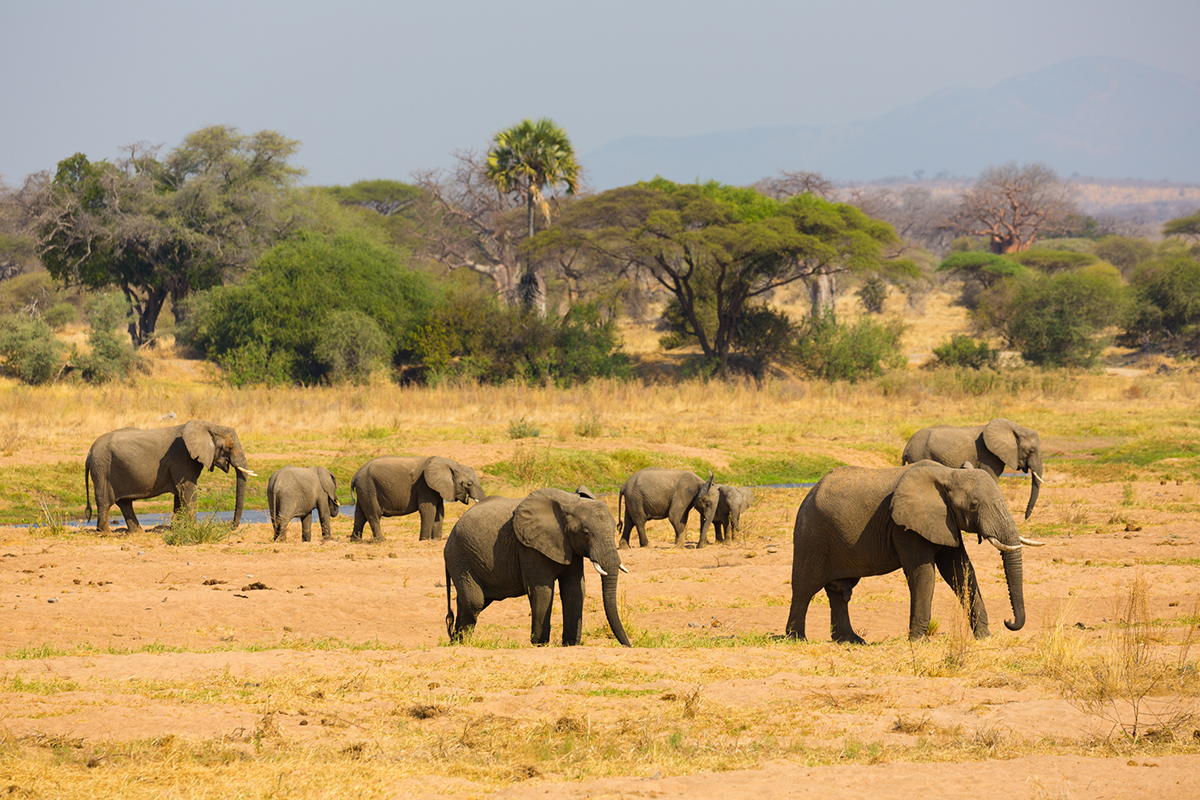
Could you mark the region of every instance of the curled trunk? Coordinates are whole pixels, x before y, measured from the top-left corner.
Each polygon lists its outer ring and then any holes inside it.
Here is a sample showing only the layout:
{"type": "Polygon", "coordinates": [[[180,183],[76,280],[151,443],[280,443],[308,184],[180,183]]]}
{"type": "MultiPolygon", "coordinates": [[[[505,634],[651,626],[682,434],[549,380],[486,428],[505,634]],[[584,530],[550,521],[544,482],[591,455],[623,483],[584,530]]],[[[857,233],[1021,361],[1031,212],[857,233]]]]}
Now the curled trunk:
{"type": "Polygon", "coordinates": [[[610,570],[606,567],[607,575],[601,577],[603,605],[608,623],[615,637],[622,645],[627,647],[631,645],[620,618],[617,606],[617,586],[618,582],[617,567],[610,570]]]}
{"type": "Polygon", "coordinates": [[[1007,585],[1014,616],[1013,621],[1005,620],[1005,626],[1012,631],[1020,630],[1025,622],[1025,609],[1023,595],[1023,573],[1022,552],[1021,548],[1001,553],[1007,585]]]}
{"type": "Polygon", "coordinates": [[[1041,458],[1039,457],[1035,459],[1031,459],[1027,466],[1029,472],[1031,476],[1031,490],[1027,506],[1025,512],[1025,519],[1029,519],[1033,511],[1037,501],[1040,490],[1041,482],[1041,477],[1044,468],[1041,458]]]}

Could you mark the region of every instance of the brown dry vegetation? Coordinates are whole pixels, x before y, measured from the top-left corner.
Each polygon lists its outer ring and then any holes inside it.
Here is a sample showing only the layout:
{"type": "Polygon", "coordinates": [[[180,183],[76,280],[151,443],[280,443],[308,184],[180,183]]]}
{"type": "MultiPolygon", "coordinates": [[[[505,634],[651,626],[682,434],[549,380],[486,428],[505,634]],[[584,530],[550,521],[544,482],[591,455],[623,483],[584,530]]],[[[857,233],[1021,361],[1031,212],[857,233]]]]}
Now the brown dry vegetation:
{"type": "MultiPolygon", "coordinates": [[[[232,389],[208,382],[194,364],[157,356],[137,386],[31,388],[0,383],[0,511],[40,526],[0,528],[0,791],[19,797],[682,796],[870,796],[1074,797],[1187,796],[1200,781],[1196,628],[1200,621],[1200,381],[1180,368],[1157,374],[1006,373],[983,384],[977,375],[913,370],[852,387],[786,379],[754,384],[600,382],[568,391],[534,387],[232,389]],[[712,468],[719,477],[839,462],[875,466],[896,464],[905,439],[924,424],[1010,417],[1041,431],[1049,482],[1025,533],[1049,544],[1026,554],[1027,625],[1016,634],[1003,629],[1007,606],[1000,561],[988,548],[968,543],[991,614],[992,638],[975,642],[945,585],[935,594],[935,634],[919,644],[906,641],[907,589],[900,574],[864,579],[851,610],[867,647],[781,640],[790,594],[791,524],[805,488],[759,488],[740,541],[728,546],[669,548],[664,523],[650,523],[651,548],[626,550],[621,609],[635,648],[619,648],[605,627],[596,582],[590,582],[581,648],[530,647],[527,603],[516,599],[488,607],[470,645],[447,646],[441,543],[417,542],[415,517],[384,520],[386,542],[350,544],[348,517],[334,520],[334,543],[301,543],[293,522],[289,541],[274,544],[267,524],[250,524],[218,542],[168,546],[159,530],[132,537],[61,526],[83,510],[82,462],[96,435],[121,425],[156,426],[171,412],[234,424],[259,475],[247,496],[262,508],[266,477],[282,463],[329,464],[345,485],[354,467],[378,453],[440,453],[476,466],[488,492],[516,496],[547,483],[571,488],[580,470],[602,482],[629,460],[712,468]],[[542,429],[538,438],[511,440],[508,425],[522,418],[542,429]]],[[[209,507],[227,508],[232,478],[217,472],[200,479],[209,507]]],[[[1029,483],[1006,478],[1001,485],[1019,519],[1029,483]]],[[[810,612],[809,631],[826,630],[829,609],[819,597],[810,612]]],[[[169,498],[138,503],[139,511],[169,510],[169,498]]],[[[906,348],[916,354],[944,339],[941,334],[906,348]]],[[[448,528],[464,507],[447,508],[448,528]]]]}

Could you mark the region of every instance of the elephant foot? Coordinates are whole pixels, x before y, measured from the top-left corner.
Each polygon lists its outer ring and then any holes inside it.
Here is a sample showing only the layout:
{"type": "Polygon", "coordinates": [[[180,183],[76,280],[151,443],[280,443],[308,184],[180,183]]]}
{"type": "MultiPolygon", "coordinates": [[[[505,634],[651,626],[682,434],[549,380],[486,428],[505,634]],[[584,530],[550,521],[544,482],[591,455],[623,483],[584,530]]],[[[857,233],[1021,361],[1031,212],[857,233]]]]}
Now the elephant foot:
{"type": "Polygon", "coordinates": [[[973,630],[974,638],[979,639],[983,639],[988,638],[991,636],[990,632],[987,627],[973,630]]]}
{"type": "Polygon", "coordinates": [[[623,550],[627,550],[631,549],[630,541],[622,539],[618,545],[618,549],[623,550]]]}
{"type": "Polygon", "coordinates": [[[866,641],[851,630],[848,634],[842,633],[834,632],[832,638],[835,643],[857,645],[865,645],[866,641]]]}

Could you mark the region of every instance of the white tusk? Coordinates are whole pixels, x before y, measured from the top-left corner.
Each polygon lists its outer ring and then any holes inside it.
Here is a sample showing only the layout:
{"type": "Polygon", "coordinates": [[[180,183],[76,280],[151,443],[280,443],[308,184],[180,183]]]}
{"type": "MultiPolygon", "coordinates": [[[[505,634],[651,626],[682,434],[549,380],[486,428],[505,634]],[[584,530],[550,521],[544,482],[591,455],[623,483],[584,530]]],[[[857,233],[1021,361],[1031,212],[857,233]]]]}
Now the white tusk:
{"type": "Polygon", "coordinates": [[[248,476],[253,477],[257,477],[258,475],[257,473],[245,468],[237,467],[238,470],[248,476]]]}
{"type": "Polygon", "coordinates": [[[596,571],[602,576],[608,576],[608,574],[597,562],[593,561],[593,565],[596,571]]]}
{"type": "Polygon", "coordinates": [[[1030,474],[1037,480],[1038,484],[1045,484],[1045,481],[1040,474],[1031,470],[1030,474]]]}
{"type": "Polygon", "coordinates": [[[1024,537],[1020,537],[1020,540],[1023,545],[1032,546],[1045,546],[1046,543],[1028,539],[1024,537]]]}
{"type": "Polygon", "coordinates": [[[620,571],[625,572],[623,573],[629,574],[630,572],[624,564],[620,564],[619,567],[620,571]]]}
{"type": "Polygon", "coordinates": [[[1021,549],[1022,545],[1011,546],[1004,544],[993,538],[988,537],[987,541],[1002,552],[1012,552],[1021,549]]]}

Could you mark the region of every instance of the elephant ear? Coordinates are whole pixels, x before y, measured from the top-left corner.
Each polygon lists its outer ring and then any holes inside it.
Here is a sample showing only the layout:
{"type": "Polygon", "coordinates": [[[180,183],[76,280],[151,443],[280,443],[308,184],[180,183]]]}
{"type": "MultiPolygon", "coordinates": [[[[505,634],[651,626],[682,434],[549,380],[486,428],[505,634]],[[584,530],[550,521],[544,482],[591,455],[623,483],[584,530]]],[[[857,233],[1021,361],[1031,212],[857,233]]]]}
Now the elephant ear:
{"type": "Polygon", "coordinates": [[[939,474],[945,467],[914,467],[910,466],[898,482],[892,496],[891,507],[891,517],[896,524],[914,532],[935,544],[956,548],[962,544],[960,531],[953,510],[945,500],[939,474]]]}
{"type": "Polygon", "coordinates": [[[330,503],[337,504],[337,489],[335,476],[327,469],[319,467],[318,474],[320,484],[330,503]]]}
{"type": "Polygon", "coordinates": [[[197,420],[191,420],[183,426],[182,437],[189,454],[194,459],[208,469],[212,469],[216,453],[216,447],[209,426],[204,422],[197,420]]]}
{"type": "Polygon", "coordinates": [[[439,494],[445,502],[453,502],[455,498],[455,489],[453,471],[454,462],[444,458],[432,457],[428,462],[423,472],[424,479],[429,487],[439,494]]]}
{"type": "Polygon", "coordinates": [[[698,488],[695,497],[697,500],[705,496],[713,488],[714,482],[714,477],[711,470],[707,481],[698,488]]]}
{"type": "Polygon", "coordinates": [[[513,516],[513,529],[519,541],[524,545],[538,551],[550,559],[560,564],[570,564],[575,558],[567,533],[564,504],[579,500],[578,496],[561,490],[548,488],[534,491],[516,507],[513,516]]]}
{"type": "Polygon", "coordinates": [[[580,497],[587,499],[598,499],[586,486],[581,484],[576,488],[574,493],[580,497]]]}
{"type": "Polygon", "coordinates": [[[1016,430],[1018,426],[1010,420],[998,418],[988,423],[984,429],[983,436],[985,445],[994,455],[1002,460],[1009,469],[1016,469],[1018,465],[1018,444],[1016,430]]]}

